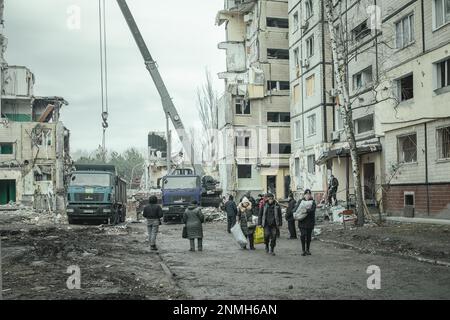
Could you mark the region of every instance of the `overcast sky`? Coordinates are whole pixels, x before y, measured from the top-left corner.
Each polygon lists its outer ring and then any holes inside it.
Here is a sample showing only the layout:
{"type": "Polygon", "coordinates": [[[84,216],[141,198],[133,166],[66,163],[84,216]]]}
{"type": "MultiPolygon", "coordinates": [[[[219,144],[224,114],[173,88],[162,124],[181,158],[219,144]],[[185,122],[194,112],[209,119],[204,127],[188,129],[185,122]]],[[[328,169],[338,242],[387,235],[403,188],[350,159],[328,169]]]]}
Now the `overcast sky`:
{"type": "MultiPolygon", "coordinates": [[[[98,23],[98,0],[5,0],[5,23],[8,46],[6,57],[8,64],[28,66],[35,75],[36,81],[34,94],[38,96],[62,96],[71,104],[64,109],[62,121],[71,131],[71,150],[94,150],[101,142],[101,106],[98,23]],[[81,10],[81,30],[69,30],[67,23],[69,17],[67,10],[72,5],[78,5],[81,10]]],[[[196,91],[204,82],[204,71],[206,67],[212,72],[215,88],[223,93],[223,82],[217,79],[217,73],[225,70],[225,55],[217,46],[225,37],[223,28],[214,25],[216,13],[223,7],[223,0],[128,0],[129,5],[154,58],[158,63],[163,78],[186,126],[198,125],[196,106],[196,91]]],[[[107,148],[120,151],[133,146],[145,151],[148,131],[165,130],[165,119],[158,94],[115,0],[107,0],[108,60],[110,113],[107,140],[107,148]]]]}

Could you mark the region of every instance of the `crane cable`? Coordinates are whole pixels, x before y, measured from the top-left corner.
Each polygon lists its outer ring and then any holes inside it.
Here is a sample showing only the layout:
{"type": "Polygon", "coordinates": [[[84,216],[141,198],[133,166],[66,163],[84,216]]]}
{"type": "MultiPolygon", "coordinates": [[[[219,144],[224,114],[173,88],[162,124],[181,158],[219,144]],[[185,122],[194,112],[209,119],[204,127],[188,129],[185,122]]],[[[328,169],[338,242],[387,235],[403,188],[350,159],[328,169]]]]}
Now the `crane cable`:
{"type": "Polygon", "coordinates": [[[108,117],[109,113],[108,98],[108,83],[107,60],[107,40],[106,21],[105,0],[99,0],[99,26],[100,48],[100,60],[101,82],[101,95],[102,113],[101,113],[103,133],[102,142],[102,151],[103,161],[105,161],[106,151],[106,130],[108,127],[108,117]]]}

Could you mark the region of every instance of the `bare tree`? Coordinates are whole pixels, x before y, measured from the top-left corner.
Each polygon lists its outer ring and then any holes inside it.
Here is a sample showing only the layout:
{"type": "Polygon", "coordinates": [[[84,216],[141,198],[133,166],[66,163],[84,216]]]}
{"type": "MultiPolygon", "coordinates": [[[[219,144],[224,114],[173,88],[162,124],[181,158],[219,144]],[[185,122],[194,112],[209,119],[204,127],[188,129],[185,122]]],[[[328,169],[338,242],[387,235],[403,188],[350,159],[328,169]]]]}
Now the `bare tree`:
{"type": "MultiPolygon", "coordinates": [[[[325,12],[328,23],[333,64],[335,82],[338,95],[337,104],[344,123],[344,129],[349,147],[352,164],[352,171],[356,202],[356,212],[358,219],[358,226],[364,225],[365,219],[365,205],[363,199],[363,193],[361,181],[361,177],[360,158],[358,152],[353,119],[353,112],[358,109],[369,108],[387,100],[392,100],[395,106],[398,105],[398,96],[390,90],[390,86],[385,84],[392,82],[387,76],[380,74],[378,70],[375,71],[372,82],[363,90],[357,90],[351,94],[350,88],[351,80],[349,73],[349,65],[352,61],[357,60],[362,53],[374,51],[378,59],[380,54],[377,49],[376,45],[389,47],[389,41],[385,41],[386,38],[379,40],[378,37],[382,32],[372,25],[371,31],[375,31],[374,41],[380,41],[375,45],[368,45],[364,47],[358,47],[358,35],[355,36],[348,28],[349,22],[345,16],[343,7],[347,1],[337,0],[324,0],[325,4],[325,12]],[[365,98],[368,94],[372,96],[368,103],[365,98]]],[[[376,19],[380,18],[375,11],[375,15],[373,23],[377,23],[376,19]]]]}
{"type": "Polygon", "coordinates": [[[213,87],[211,74],[207,69],[205,72],[206,82],[197,92],[197,107],[204,134],[200,135],[201,139],[202,150],[207,153],[208,157],[207,158],[213,160],[213,166],[215,166],[215,160],[217,155],[216,144],[218,124],[218,99],[217,94],[213,87]]]}

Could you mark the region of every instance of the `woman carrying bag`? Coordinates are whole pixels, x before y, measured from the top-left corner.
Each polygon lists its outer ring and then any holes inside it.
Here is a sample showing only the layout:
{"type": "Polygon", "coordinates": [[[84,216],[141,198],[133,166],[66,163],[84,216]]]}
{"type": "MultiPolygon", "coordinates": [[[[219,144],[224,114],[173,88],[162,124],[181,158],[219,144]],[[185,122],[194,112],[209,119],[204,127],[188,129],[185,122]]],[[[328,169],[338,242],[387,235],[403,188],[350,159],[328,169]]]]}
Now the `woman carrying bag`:
{"type": "Polygon", "coordinates": [[[294,218],[298,221],[298,226],[300,230],[301,237],[302,251],[302,256],[311,255],[310,250],[310,245],[315,224],[315,218],[316,204],[312,197],[311,189],[306,189],[303,197],[300,201],[296,211],[294,214],[294,218]]]}
{"type": "MultiPolygon", "coordinates": [[[[255,250],[254,243],[254,233],[256,228],[256,224],[254,223],[253,214],[253,210],[252,205],[250,201],[247,197],[243,197],[242,202],[238,206],[238,211],[237,220],[240,224],[242,232],[248,239],[250,250],[255,250]]],[[[243,249],[247,249],[246,245],[241,247],[243,249]]]]}
{"type": "Polygon", "coordinates": [[[185,227],[183,229],[183,238],[186,238],[190,240],[190,251],[195,251],[195,239],[197,239],[198,251],[202,251],[203,247],[202,245],[203,233],[202,223],[204,222],[204,216],[201,211],[201,207],[198,207],[198,203],[195,199],[188,208],[183,215],[183,223],[185,223],[185,227]]]}

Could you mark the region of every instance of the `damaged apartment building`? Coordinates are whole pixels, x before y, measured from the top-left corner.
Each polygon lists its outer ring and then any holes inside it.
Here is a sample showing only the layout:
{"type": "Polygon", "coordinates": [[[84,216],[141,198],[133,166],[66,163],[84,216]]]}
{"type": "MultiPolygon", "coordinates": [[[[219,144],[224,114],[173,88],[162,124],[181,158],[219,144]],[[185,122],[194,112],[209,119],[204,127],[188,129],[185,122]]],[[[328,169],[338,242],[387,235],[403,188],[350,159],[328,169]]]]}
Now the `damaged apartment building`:
{"type": "Polygon", "coordinates": [[[65,177],[71,167],[71,160],[69,156],[69,133],[60,120],[60,112],[62,107],[68,103],[62,98],[54,97],[36,97],[33,93],[35,78],[28,68],[21,66],[9,66],[4,59],[6,42],[2,28],[1,38],[2,46],[0,87],[1,91],[0,108],[1,115],[0,124],[0,205],[15,203],[33,206],[38,210],[63,211],[65,206],[65,177]]]}
{"type": "Polygon", "coordinates": [[[219,102],[218,120],[221,143],[218,158],[221,184],[225,192],[240,196],[249,191],[255,194],[268,191],[274,193],[277,198],[286,198],[290,188],[289,157],[291,152],[289,90],[289,30],[287,1],[252,1],[226,0],[224,9],[217,14],[217,25],[225,25],[226,41],[219,44],[219,49],[226,50],[226,60],[227,70],[218,76],[225,81],[225,92],[219,102]]]}
{"type": "MultiPolygon", "coordinates": [[[[450,218],[450,111],[448,102],[450,93],[450,0],[444,0],[391,0],[382,2],[374,0],[355,1],[340,1],[334,12],[343,18],[333,22],[336,31],[343,30],[347,36],[348,50],[353,58],[348,64],[348,82],[351,98],[355,102],[352,113],[360,163],[363,194],[366,204],[376,206],[382,212],[392,215],[450,218]]],[[[338,105],[339,94],[334,83],[329,32],[323,0],[290,0],[289,4],[291,64],[290,62],[292,145],[291,167],[293,189],[300,192],[306,188],[312,188],[319,199],[326,193],[329,174],[333,174],[339,181],[338,200],[348,200],[354,193],[351,164],[349,160],[349,149],[338,105]]]]}

